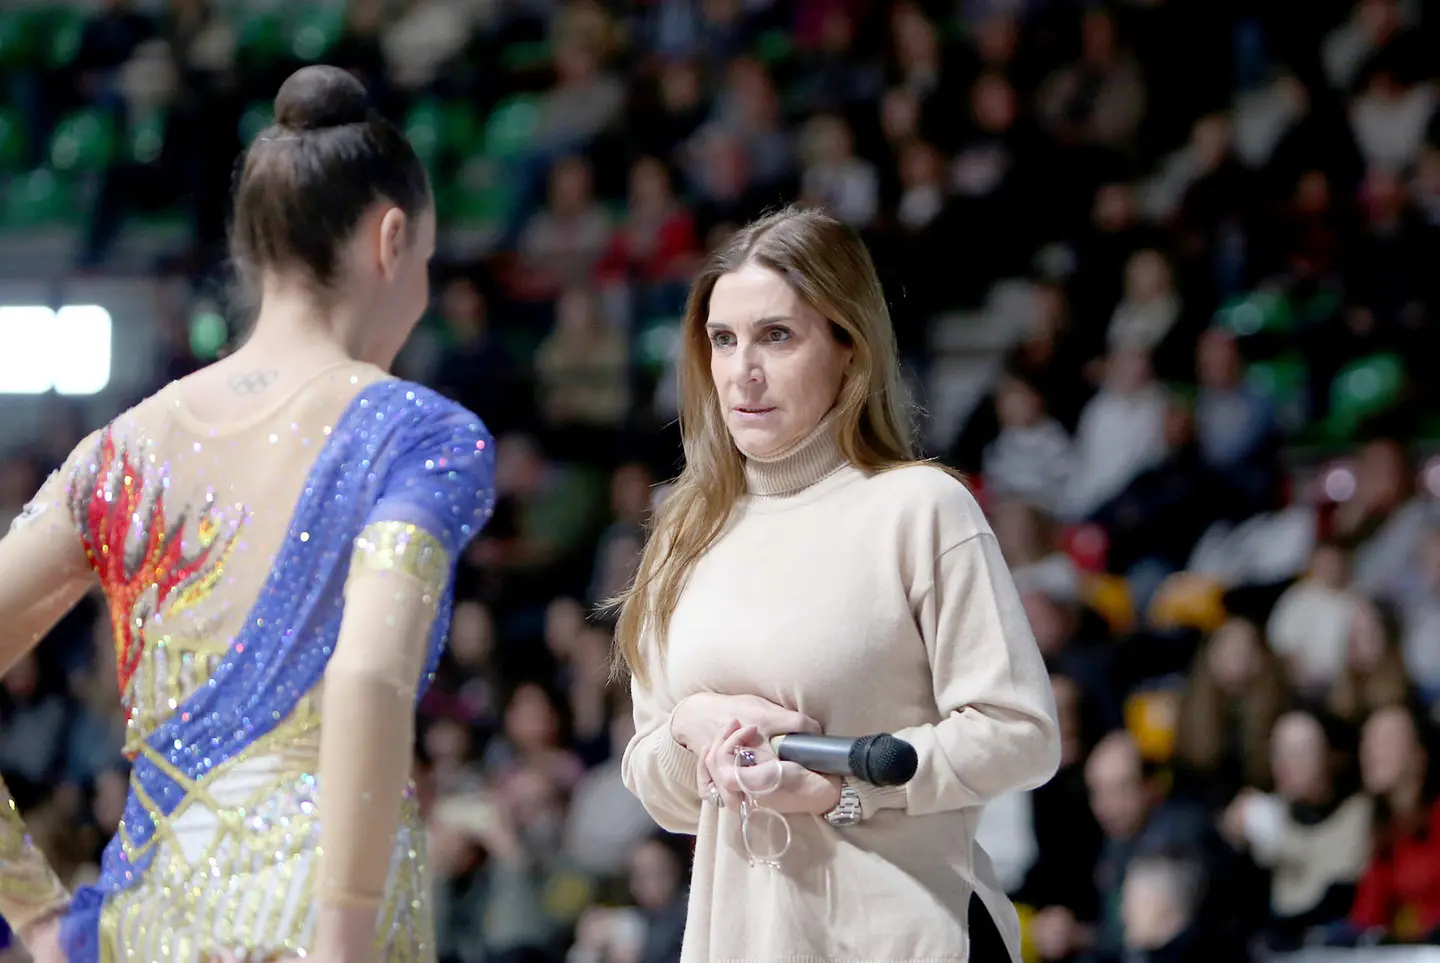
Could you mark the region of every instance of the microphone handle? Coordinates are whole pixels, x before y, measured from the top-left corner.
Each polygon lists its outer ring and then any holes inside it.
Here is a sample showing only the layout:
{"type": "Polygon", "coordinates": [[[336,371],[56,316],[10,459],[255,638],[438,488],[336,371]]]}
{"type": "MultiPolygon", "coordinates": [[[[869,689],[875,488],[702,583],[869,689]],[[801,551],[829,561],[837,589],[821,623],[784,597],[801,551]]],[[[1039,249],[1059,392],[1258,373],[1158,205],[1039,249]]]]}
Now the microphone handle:
{"type": "Polygon", "coordinates": [[[814,772],[843,776],[856,776],[851,767],[850,756],[854,740],[804,734],[789,734],[772,737],[771,744],[780,760],[792,762],[814,772]]]}

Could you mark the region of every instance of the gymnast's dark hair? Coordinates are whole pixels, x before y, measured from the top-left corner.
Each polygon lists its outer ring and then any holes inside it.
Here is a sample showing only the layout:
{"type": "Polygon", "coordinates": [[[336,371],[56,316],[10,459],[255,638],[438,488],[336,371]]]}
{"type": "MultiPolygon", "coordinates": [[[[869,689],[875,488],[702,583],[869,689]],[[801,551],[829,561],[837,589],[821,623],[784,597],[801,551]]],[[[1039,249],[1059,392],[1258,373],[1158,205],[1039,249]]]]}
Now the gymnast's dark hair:
{"type": "Polygon", "coordinates": [[[362,84],[348,72],[332,66],[309,66],[294,72],[279,89],[274,104],[274,124],[260,133],[244,154],[235,189],[230,245],[241,278],[253,286],[266,270],[304,271],[318,288],[327,289],[337,280],[340,252],[372,205],[384,198],[414,219],[432,203],[427,176],[411,145],[397,128],[374,109],[362,84]]]}

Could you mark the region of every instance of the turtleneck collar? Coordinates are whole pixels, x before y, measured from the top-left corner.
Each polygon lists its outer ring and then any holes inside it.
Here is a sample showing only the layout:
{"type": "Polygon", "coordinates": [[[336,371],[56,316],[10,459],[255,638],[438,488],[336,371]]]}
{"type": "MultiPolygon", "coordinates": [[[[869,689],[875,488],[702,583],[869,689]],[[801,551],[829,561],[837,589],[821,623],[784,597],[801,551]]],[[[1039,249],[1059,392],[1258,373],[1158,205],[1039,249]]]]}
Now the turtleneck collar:
{"type": "Polygon", "coordinates": [[[779,453],[763,457],[751,455],[740,448],[745,458],[744,469],[748,493],[759,496],[782,496],[795,494],[817,483],[845,465],[846,460],[840,448],[835,428],[837,416],[832,410],[806,435],[779,453]]]}

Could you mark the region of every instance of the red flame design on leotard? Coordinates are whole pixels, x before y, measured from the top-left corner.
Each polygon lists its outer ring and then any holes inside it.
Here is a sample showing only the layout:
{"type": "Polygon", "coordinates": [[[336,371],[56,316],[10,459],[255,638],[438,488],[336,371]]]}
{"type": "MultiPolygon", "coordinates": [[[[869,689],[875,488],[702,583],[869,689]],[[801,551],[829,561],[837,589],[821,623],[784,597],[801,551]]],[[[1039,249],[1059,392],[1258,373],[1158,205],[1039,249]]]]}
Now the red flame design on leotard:
{"type": "Polygon", "coordinates": [[[207,507],[200,512],[195,539],[183,537],[189,519],[184,511],[168,521],[162,473],[145,474],[144,467],[117,447],[113,435],[107,431],[94,469],[93,484],[76,493],[83,500],[77,512],[90,564],[101,580],[111,614],[120,692],[126,694],[143,653],[143,629],[148,618],[156,613],[169,614],[209,594],[235,541],[233,527],[224,539],[218,538],[219,528],[207,507]]]}

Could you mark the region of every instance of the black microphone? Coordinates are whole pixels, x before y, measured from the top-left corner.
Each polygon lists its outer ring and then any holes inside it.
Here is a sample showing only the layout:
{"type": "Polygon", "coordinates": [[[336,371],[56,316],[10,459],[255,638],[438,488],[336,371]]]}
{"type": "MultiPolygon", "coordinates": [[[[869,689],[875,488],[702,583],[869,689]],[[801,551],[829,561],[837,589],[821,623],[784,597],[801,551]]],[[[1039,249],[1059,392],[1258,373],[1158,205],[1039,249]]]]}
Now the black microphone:
{"type": "Polygon", "coordinates": [[[781,761],[790,761],[814,772],[853,777],[876,786],[896,786],[909,782],[918,768],[918,755],[912,745],[889,734],[878,734],[859,737],[842,737],[798,733],[776,736],[771,739],[771,745],[781,761]]]}

